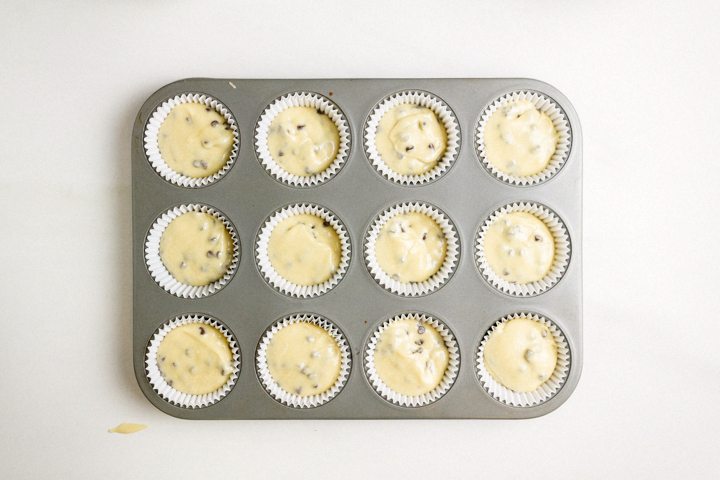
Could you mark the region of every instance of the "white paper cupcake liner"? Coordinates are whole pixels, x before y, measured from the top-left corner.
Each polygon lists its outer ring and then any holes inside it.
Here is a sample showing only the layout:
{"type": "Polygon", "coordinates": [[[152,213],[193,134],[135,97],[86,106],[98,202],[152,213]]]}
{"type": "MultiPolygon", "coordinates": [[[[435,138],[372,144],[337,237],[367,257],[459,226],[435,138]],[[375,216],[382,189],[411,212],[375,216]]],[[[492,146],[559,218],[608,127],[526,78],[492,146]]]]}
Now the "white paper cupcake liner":
{"type": "Polygon", "coordinates": [[[454,335],[443,323],[429,315],[420,313],[407,313],[390,318],[383,323],[372,333],[365,347],[365,357],[364,361],[366,377],[373,388],[381,397],[396,405],[408,407],[418,407],[432,403],[444,396],[454,383],[457,377],[460,363],[460,352],[454,335]],[[402,395],[394,391],[383,382],[376,370],[374,360],[374,355],[379,335],[393,322],[409,319],[416,319],[434,328],[442,337],[449,352],[449,362],[445,372],[438,386],[426,394],[415,396],[402,395]]]}
{"type": "Polygon", "coordinates": [[[495,288],[507,294],[522,297],[538,295],[552,288],[562,277],[567,269],[571,253],[571,245],[567,230],[561,219],[550,209],[540,204],[529,202],[520,202],[506,205],[492,213],[482,224],[476,237],[476,264],[484,278],[495,288]],[[484,240],[487,231],[494,221],[503,215],[511,212],[526,212],[532,214],[540,220],[543,221],[553,236],[555,247],[554,261],[545,277],[538,281],[525,284],[520,284],[508,282],[495,273],[489,265],[484,252],[484,240]]]}
{"type": "Polygon", "coordinates": [[[156,283],[166,291],[178,297],[185,298],[201,298],[212,294],[223,288],[232,278],[238,266],[241,253],[239,239],[236,229],[222,213],[209,206],[200,204],[186,204],[172,208],[163,214],[154,222],[147,235],[145,242],[145,261],[149,272],[156,283]],[[193,286],[185,284],[177,280],[172,276],[163,263],[159,253],[160,241],[165,230],[172,220],[187,212],[200,212],[210,214],[222,221],[231,237],[233,244],[233,258],[224,276],[215,282],[202,286],[193,286]]]}
{"type": "Polygon", "coordinates": [[[257,157],[261,164],[271,176],[282,183],[296,187],[311,187],[325,183],[335,176],[341,169],[348,157],[351,144],[350,126],[348,121],[337,105],[325,97],[315,93],[297,92],[282,96],[274,101],[264,110],[255,127],[255,149],[257,157]],[[338,152],[336,158],[326,169],[319,173],[311,176],[300,176],[292,174],[283,169],[273,158],[268,149],[267,139],[269,127],[277,115],[286,109],[292,107],[311,107],[323,111],[335,124],[338,130],[340,141],[338,152]]]}
{"type": "Polygon", "coordinates": [[[537,185],[550,179],[560,170],[568,158],[572,142],[570,126],[566,114],[556,102],[546,95],[532,91],[515,91],[501,96],[485,108],[477,125],[475,142],[478,155],[481,162],[490,173],[502,181],[511,185],[526,186],[537,185]],[[485,152],[484,133],[487,122],[495,111],[508,101],[527,100],[533,103],[539,111],[545,113],[551,120],[559,136],[555,151],[545,169],[533,175],[520,177],[509,175],[497,168],[487,157],[485,152]]]}
{"type": "Polygon", "coordinates": [[[351,366],[351,351],[347,340],[342,332],[330,321],[318,315],[305,313],[290,315],[278,321],[267,330],[258,345],[256,353],[256,368],[258,377],[266,391],[277,401],[285,405],[295,408],[310,408],[323,405],[335,397],[343,388],[347,381],[351,366]],[[341,363],[339,375],[335,383],[327,391],[312,396],[302,397],[286,391],[279,386],[272,377],[268,368],[266,355],[270,340],[280,329],[297,322],[303,322],[312,324],[322,328],[328,332],[337,343],[341,354],[341,363]]]}
{"type": "Polygon", "coordinates": [[[374,168],[385,178],[395,183],[411,186],[426,184],[439,178],[449,170],[456,160],[459,153],[461,141],[461,134],[459,124],[454,113],[444,101],[430,93],[416,90],[409,90],[392,94],[379,102],[366,120],[364,130],[364,144],[367,157],[374,168]],[[406,103],[418,105],[432,110],[444,126],[447,136],[447,145],[443,156],[439,158],[434,168],[420,175],[401,175],[390,168],[382,159],[376,148],[375,138],[380,120],[391,108],[406,103]]]}
{"type": "Polygon", "coordinates": [[[257,236],[256,243],[256,261],[259,271],[268,284],[280,292],[292,297],[307,298],[319,296],[334,288],[343,278],[348,268],[351,254],[351,246],[349,236],[344,225],[335,214],[324,207],[313,204],[295,204],[284,207],[270,216],[264,223],[257,236]],[[301,214],[307,214],[316,216],[328,222],[334,229],[340,241],[341,252],[340,257],[340,264],[332,277],[323,283],[309,286],[298,285],[284,278],[273,268],[268,255],[268,248],[270,237],[274,228],[282,221],[292,216],[301,214]]]}
{"type": "Polygon", "coordinates": [[[420,296],[432,293],[448,282],[456,269],[459,261],[460,249],[459,239],[456,228],[447,215],[432,205],[421,202],[412,202],[397,205],[385,210],[374,219],[365,236],[365,258],[366,266],[377,283],[388,291],[403,296],[420,296]],[[446,243],[446,253],[444,261],[439,270],[428,279],[422,282],[414,282],[402,283],[394,279],[383,270],[378,263],[375,251],[375,246],[379,232],[387,221],[397,214],[416,212],[421,213],[433,219],[443,232],[446,243]]]}
{"type": "Polygon", "coordinates": [[[154,391],[171,404],[187,408],[200,408],[214,404],[224,397],[233,387],[239,375],[241,366],[241,357],[239,347],[233,335],[222,323],[211,317],[204,315],[183,315],[163,324],[152,337],[146,349],[146,372],[147,378],[154,391]],[[233,356],[233,371],[226,383],[216,391],[201,395],[191,395],[177,391],[167,383],[160,372],[157,363],[157,351],[160,344],[167,334],[176,327],[192,323],[202,323],[212,326],[222,333],[227,341],[233,356]]]}
{"type": "Polygon", "coordinates": [[[502,318],[493,324],[484,336],[478,348],[476,362],[477,374],[483,388],[495,399],[505,404],[518,407],[527,407],[542,404],[554,396],[560,389],[567,379],[571,360],[569,346],[562,331],[551,321],[544,317],[533,313],[516,313],[502,318]],[[485,367],[484,358],[484,347],[491,333],[500,325],[514,318],[528,318],[539,322],[548,327],[554,338],[557,348],[557,361],[555,369],[550,378],[534,391],[530,392],[519,393],[512,391],[495,380],[485,367]]]}
{"type": "Polygon", "coordinates": [[[195,188],[207,186],[217,181],[227,173],[236,161],[238,155],[240,138],[238,128],[234,117],[224,105],[214,98],[204,94],[188,93],[167,100],[157,109],[149,119],[145,129],[144,142],[145,150],[148,160],[152,166],[161,177],[173,184],[184,187],[195,188]],[[197,178],[188,177],[177,172],[170,168],[160,154],[158,143],[158,135],[160,127],[174,106],[184,103],[200,103],[215,110],[225,118],[233,132],[234,142],[230,157],[222,169],[210,176],[197,178]]]}

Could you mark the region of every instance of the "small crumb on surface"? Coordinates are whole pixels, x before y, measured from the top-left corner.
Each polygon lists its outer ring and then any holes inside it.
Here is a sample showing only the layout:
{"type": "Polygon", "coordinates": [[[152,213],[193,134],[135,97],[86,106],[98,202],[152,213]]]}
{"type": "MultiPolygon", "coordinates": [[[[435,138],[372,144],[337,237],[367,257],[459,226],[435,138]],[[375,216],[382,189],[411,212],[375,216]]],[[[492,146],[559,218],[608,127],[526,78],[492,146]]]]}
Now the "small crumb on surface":
{"type": "Polygon", "coordinates": [[[115,433],[128,434],[135,433],[141,430],[148,428],[148,426],[143,424],[123,423],[116,427],[107,431],[110,433],[115,433]]]}

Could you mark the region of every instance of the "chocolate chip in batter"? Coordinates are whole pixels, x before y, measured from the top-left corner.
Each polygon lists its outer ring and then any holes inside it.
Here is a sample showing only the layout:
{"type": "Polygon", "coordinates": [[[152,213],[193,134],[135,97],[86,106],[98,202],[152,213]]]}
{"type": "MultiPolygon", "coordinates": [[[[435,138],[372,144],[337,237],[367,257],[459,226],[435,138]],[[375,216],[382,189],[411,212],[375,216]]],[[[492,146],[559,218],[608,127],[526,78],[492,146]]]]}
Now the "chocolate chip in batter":
{"type": "Polygon", "coordinates": [[[200,336],[201,335],[205,335],[205,331],[203,327],[199,327],[200,336]]]}
{"type": "Polygon", "coordinates": [[[435,149],[435,148],[434,144],[429,144],[428,147],[429,149],[434,151],[435,149]]]}
{"type": "Polygon", "coordinates": [[[317,112],[320,116],[321,115],[325,113],[320,109],[318,107],[317,112]]]}
{"type": "Polygon", "coordinates": [[[225,375],[226,374],[225,369],[221,369],[221,375],[225,375]]]}
{"type": "Polygon", "coordinates": [[[329,227],[332,225],[326,220],[324,220],[323,225],[323,227],[329,227]]]}
{"type": "Polygon", "coordinates": [[[506,276],[508,276],[510,273],[507,269],[503,271],[503,275],[506,276]]]}
{"type": "Polygon", "coordinates": [[[213,253],[211,250],[208,250],[206,254],[208,256],[206,257],[212,258],[210,257],[215,257],[214,251],[213,253]]]}
{"type": "Polygon", "coordinates": [[[414,149],[414,146],[409,146],[405,148],[406,152],[410,151],[414,149]]]}
{"type": "Polygon", "coordinates": [[[295,389],[295,393],[298,395],[300,395],[302,391],[302,387],[297,387],[299,388],[295,389]]]}
{"type": "Polygon", "coordinates": [[[427,238],[427,232],[425,232],[422,237],[422,240],[426,240],[427,238]]]}
{"type": "Polygon", "coordinates": [[[313,388],[317,389],[319,386],[318,384],[313,384],[313,388]]]}
{"type": "Polygon", "coordinates": [[[190,124],[192,125],[193,123],[192,119],[190,117],[186,117],[186,121],[190,124]]]}
{"type": "Polygon", "coordinates": [[[278,156],[284,156],[284,152],[283,151],[279,151],[278,154],[278,156]]]}
{"type": "Polygon", "coordinates": [[[297,130],[301,130],[305,128],[305,125],[298,125],[297,128],[297,130]]]}
{"type": "Polygon", "coordinates": [[[231,130],[231,128],[232,127],[229,126],[225,127],[225,130],[231,130]]]}
{"type": "Polygon", "coordinates": [[[420,347],[414,352],[419,354],[423,352],[423,348],[421,347],[420,347]]]}
{"type": "Polygon", "coordinates": [[[172,366],[174,367],[178,367],[177,366],[176,362],[172,362],[172,366]]]}
{"type": "Polygon", "coordinates": [[[208,240],[213,243],[217,242],[218,238],[217,236],[213,237],[208,240]]]}
{"type": "Polygon", "coordinates": [[[417,339],[414,343],[417,345],[422,345],[424,342],[424,340],[422,339],[418,340],[417,339]]]}
{"type": "Polygon", "coordinates": [[[425,327],[421,325],[419,326],[418,327],[418,333],[421,334],[425,333],[425,327]]]}
{"type": "Polygon", "coordinates": [[[181,262],[180,267],[182,269],[186,268],[187,266],[185,262],[181,262]]]}
{"type": "Polygon", "coordinates": [[[538,242],[540,242],[544,239],[541,236],[537,235],[535,235],[534,240],[538,242]]]}
{"type": "Polygon", "coordinates": [[[168,385],[172,387],[173,386],[173,382],[172,380],[168,380],[167,383],[168,385]]]}
{"type": "Polygon", "coordinates": [[[213,127],[217,127],[219,124],[220,123],[215,120],[211,122],[211,126],[213,127]]]}
{"type": "Polygon", "coordinates": [[[203,145],[208,145],[209,143],[209,141],[205,140],[203,140],[203,145]]]}

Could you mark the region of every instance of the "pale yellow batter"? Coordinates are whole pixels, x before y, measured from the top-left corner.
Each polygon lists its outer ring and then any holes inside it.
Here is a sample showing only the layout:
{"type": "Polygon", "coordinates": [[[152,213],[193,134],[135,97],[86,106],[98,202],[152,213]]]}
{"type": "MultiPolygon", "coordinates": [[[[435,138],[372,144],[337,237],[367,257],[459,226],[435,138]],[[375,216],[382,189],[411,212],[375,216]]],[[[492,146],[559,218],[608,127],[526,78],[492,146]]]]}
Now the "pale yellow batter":
{"type": "Polygon", "coordinates": [[[431,391],[440,384],[449,363],[449,352],[442,337],[434,327],[416,318],[411,318],[390,323],[380,334],[376,346],[373,359],[378,376],[390,389],[402,395],[415,396],[422,395],[431,391]]]}
{"type": "Polygon", "coordinates": [[[497,218],[487,230],[484,240],[484,254],[491,269],[502,279],[511,283],[524,284],[535,282],[543,278],[548,272],[553,263],[555,251],[554,238],[545,223],[530,213],[524,212],[511,212],[497,218]]]}
{"type": "Polygon", "coordinates": [[[334,122],[321,110],[310,107],[291,107],[280,112],[272,121],[268,131],[267,143],[270,154],[277,164],[286,171],[292,174],[300,176],[312,176],[325,170],[335,159],[338,153],[340,141],[338,129],[334,122]]]}
{"type": "Polygon", "coordinates": [[[296,322],[280,329],[270,340],[266,354],[267,363],[270,374],[279,387],[289,393],[304,397],[323,393],[334,385],[339,376],[341,364],[341,354],[339,346],[333,337],[324,329],[313,324],[305,322],[296,322]]]}
{"type": "Polygon", "coordinates": [[[220,171],[229,160],[234,142],[234,137],[232,129],[227,121],[216,110],[199,103],[184,103],[174,106],[159,128],[158,139],[159,150],[163,159],[172,170],[188,177],[197,178],[210,176],[220,171]]]}
{"type": "Polygon", "coordinates": [[[526,318],[514,318],[500,325],[491,333],[485,345],[484,352],[484,359],[485,367],[495,380],[511,390],[520,393],[533,391],[550,378],[555,368],[557,361],[557,347],[552,334],[546,326],[534,320],[526,318]]]}
{"type": "Polygon", "coordinates": [[[428,279],[439,270],[444,260],[446,251],[446,242],[443,232],[434,220],[424,214],[416,212],[409,212],[396,215],[388,220],[383,226],[379,232],[375,246],[375,252],[378,263],[382,270],[399,283],[422,282],[428,279]]]}
{"type": "Polygon", "coordinates": [[[392,108],[381,117],[377,130],[375,140],[377,152],[390,169],[401,175],[420,175],[435,167],[439,158],[443,155],[447,144],[447,134],[444,126],[438,119],[432,110],[414,104],[401,104],[392,108]]]}
{"type": "Polygon", "coordinates": [[[283,278],[297,285],[306,286],[321,284],[330,279],[340,266],[341,246],[339,237],[331,224],[323,219],[312,214],[299,214],[287,218],[276,225],[270,236],[268,246],[268,256],[273,269],[283,278]]]}
{"type": "Polygon", "coordinates": [[[178,281],[186,285],[197,286],[208,285],[223,277],[227,271],[231,263],[233,255],[233,245],[231,237],[223,222],[209,213],[195,212],[187,212],[176,217],[166,228],[161,237],[159,248],[160,257],[167,270],[178,281]]]}
{"type": "Polygon", "coordinates": [[[233,370],[233,357],[225,336],[215,328],[203,323],[190,323],[172,329],[161,342],[157,351],[157,364],[161,374],[167,383],[177,391],[192,395],[201,395],[213,392],[220,388],[228,381],[233,370]]]}
{"type": "Polygon", "coordinates": [[[142,424],[126,423],[122,423],[116,427],[108,430],[109,433],[132,434],[147,428],[149,426],[142,424]]]}
{"type": "Polygon", "coordinates": [[[493,113],[487,122],[484,132],[485,153],[488,160],[499,170],[509,175],[520,177],[534,175],[545,169],[554,153],[556,148],[559,136],[550,118],[543,112],[539,112],[533,103],[527,100],[518,100],[505,103],[493,113]]]}

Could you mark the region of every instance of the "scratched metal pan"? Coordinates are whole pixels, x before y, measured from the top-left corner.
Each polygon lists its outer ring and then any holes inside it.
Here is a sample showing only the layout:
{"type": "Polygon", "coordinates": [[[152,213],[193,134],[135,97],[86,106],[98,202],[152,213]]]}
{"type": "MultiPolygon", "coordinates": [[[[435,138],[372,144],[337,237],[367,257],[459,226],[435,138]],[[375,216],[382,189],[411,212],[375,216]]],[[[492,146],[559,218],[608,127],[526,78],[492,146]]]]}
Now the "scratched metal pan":
{"type": "Polygon", "coordinates": [[[261,80],[197,78],[177,81],[159,89],[143,104],[135,120],[132,144],[133,228],[133,365],[140,388],[151,403],[167,414],[187,419],[290,419],[531,418],[547,414],[562,405],[576,388],[582,368],[582,135],[578,116],[565,95],[546,83],[530,79],[337,79],[261,80]],[[277,98],[293,92],[314,92],[334,102],[348,120],[351,143],[346,163],[332,179],[318,186],[300,189],[278,181],[262,167],[255,150],[255,127],[265,108],[277,98]],[[423,91],[442,99],[453,111],[459,126],[459,155],[443,177],[419,186],[397,185],[381,175],[370,163],[364,145],[364,128],[369,115],[381,100],[399,91],[423,91]],[[337,215],[347,228],[352,252],[345,277],[329,292],[313,298],[293,298],[274,289],[261,276],[255,259],[257,234],[265,219],[279,208],[296,203],[319,204],[337,215]],[[377,215],[392,205],[418,201],[437,207],[451,219],[457,230],[460,253],[455,273],[440,289],[423,296],[401,296],[383,289],[370,274],[363,255],[366,230],[377,215]],[[267,393],[257,376],[255,355],[259,340],[275,321],[295,313],[313,313],[330,320],[345,334],[351,350],[351,369],[344,388],[329,402],[313,408],[296,408],[282,404],[267,393]],[[483,110],[496,99],[512,91],[538,91],[554,101],[566,114],[571,130],[571,145],[566,162],[552,178],[535,186],[516,186],[503,182],[484,167],[477,152],[476,131],[483,110]],[[223,213],[236,228],[242,253],[236,273],[219,292],[200,298],[181,298],[164,290],[153,279],[144,258],[146,235],[157,218],[172,207],[182,204],[205,204],[223,213]],[[517,202],[532,202],[548,207],[565,223],[571,246],[570,260],[562,279],[542,294],[520,297],[497,291],[482,275],[476,264],[475,243],[481,224],[495,209],[517,202]],[[388,318],[408,312],[424,312],[442,321],[454,333],[460,355],[456,381],[440,399],[427,405],[412,407],[394,405],[380,396],[369,383],[364,364],[364,350],[373,330],[388,318]],[[218,402],[202,408],[187,408],[167,402],[155,391],[147,378],[145,356],[152,335],[162,324],[180,315],[200,313],[220,320],[234,335],[240,348],[241,370],[232,390],[218,402]],[[156,172],[145,153],[144,134],[149,118],[166,99],[189,93],[207,94],[221,102],[236,119],[239,135],[239,153],[233,166],[220,180],[199,189],[173,185],[156,172]],[[500,318],[518,312],[538,313],[554,322],[564,334],[570,351],[570,364],[564,384],[552,398],[535,406],[509,406],[490,395],[482,386],[476,366],[478,347],[487,330],[500,318]]]}

